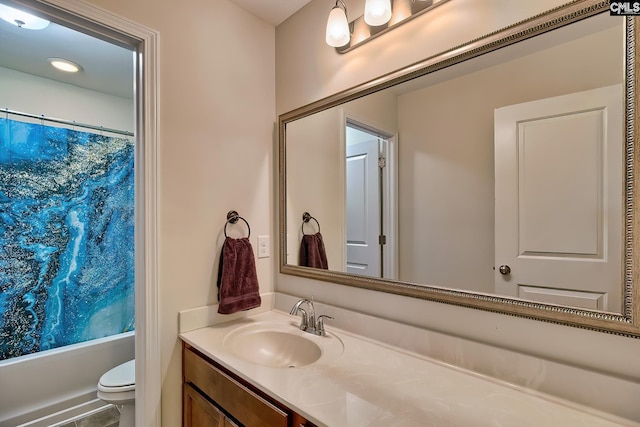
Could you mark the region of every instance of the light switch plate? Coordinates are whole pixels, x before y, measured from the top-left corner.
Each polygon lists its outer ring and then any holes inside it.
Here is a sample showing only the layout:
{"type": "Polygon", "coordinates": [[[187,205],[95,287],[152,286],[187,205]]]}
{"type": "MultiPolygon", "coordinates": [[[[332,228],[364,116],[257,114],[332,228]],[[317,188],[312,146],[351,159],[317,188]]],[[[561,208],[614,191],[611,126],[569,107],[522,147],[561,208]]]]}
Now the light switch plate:
{"type": "Polygon", "coordinates": [[[270,255],[270,240],[269,236],[258,236],[258,258],[268,258],[270,255]]]}

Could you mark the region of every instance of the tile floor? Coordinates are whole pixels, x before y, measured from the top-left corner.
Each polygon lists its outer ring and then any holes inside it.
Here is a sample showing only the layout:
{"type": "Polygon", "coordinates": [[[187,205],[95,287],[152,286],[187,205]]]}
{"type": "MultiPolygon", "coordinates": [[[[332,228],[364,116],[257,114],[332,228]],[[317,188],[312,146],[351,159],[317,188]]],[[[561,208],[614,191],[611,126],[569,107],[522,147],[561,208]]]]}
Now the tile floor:
{"type": "Polygon", "coordinates": [[[78,419],[60,426],[61,427],[118,427],[119,423],[119,411],[115,406],[111,406],[106,409],[92,414],[86,417],[78,419]]]}

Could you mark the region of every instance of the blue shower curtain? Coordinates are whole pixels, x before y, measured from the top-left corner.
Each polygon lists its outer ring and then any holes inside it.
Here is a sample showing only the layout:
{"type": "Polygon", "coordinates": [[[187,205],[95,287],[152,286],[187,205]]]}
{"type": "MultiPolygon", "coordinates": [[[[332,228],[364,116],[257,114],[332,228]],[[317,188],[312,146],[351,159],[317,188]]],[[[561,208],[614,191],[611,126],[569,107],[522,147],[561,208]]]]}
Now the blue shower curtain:
{"type": "Polygon", "coordinates": [[[2,118],[0,122],[0,360],[129,331],[134,329],[134,141],[129,138],[118,138],[2,118]]]}

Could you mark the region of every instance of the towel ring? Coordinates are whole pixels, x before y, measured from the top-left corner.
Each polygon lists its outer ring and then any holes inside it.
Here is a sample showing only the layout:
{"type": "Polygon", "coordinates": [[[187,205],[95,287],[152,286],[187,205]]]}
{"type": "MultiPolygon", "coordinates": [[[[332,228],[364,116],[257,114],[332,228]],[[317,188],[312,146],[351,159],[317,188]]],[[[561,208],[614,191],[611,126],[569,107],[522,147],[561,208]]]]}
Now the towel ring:
{"type": "Polygon", "coordinates": [[[316,218],[315,218],[308,213],[309,212],[304,212],[302,218],[303,221],[301,229],[303,235],[307,235],[304,232],[304,226],[306,222],[307,224],[310,220],[314,220],[316,222],[318,229],[318,233],[320,233],[320,225],[316,218]]]}
{"type": "Polygon", "coordinates": [[[224,227],[224,233],[225,237],[229,237],[227,235],[227,226],[229,223],[236,224],[240,218],[247,226],[248,230],[248,234],[247,238],[251,237],[250,236],[250,227],[249,223],[234,210],[232,210],[228,212],[227,216],[227,220],[224,227]]]}

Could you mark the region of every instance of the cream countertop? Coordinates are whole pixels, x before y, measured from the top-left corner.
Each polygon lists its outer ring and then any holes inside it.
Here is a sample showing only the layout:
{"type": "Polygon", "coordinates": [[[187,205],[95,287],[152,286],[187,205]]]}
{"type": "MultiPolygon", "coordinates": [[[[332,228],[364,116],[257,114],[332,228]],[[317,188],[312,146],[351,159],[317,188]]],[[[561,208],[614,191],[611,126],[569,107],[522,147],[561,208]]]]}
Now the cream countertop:
{"type": "Polygon", "coordinates": [[[307,338],[319,343],[340,340],[344,346],[344,352],[338,356],[322,356],[316,363],[296,368],[271,368],[250,363],[239,358],[225,348],[223,341],[226,335],[240,327],[262,322],[288,322],[294,325],[300,320],[275,310],[179,334],[181,339],[266,393],[320,426],[337,427],[416,427],[420,426],[455,427],[498,426],[502,427],[639,426],[639,424],[597,412],[582,406],[483,376],[337,329],[327,325],[328,337],[319,337],[300,332],[307,338]]]}

